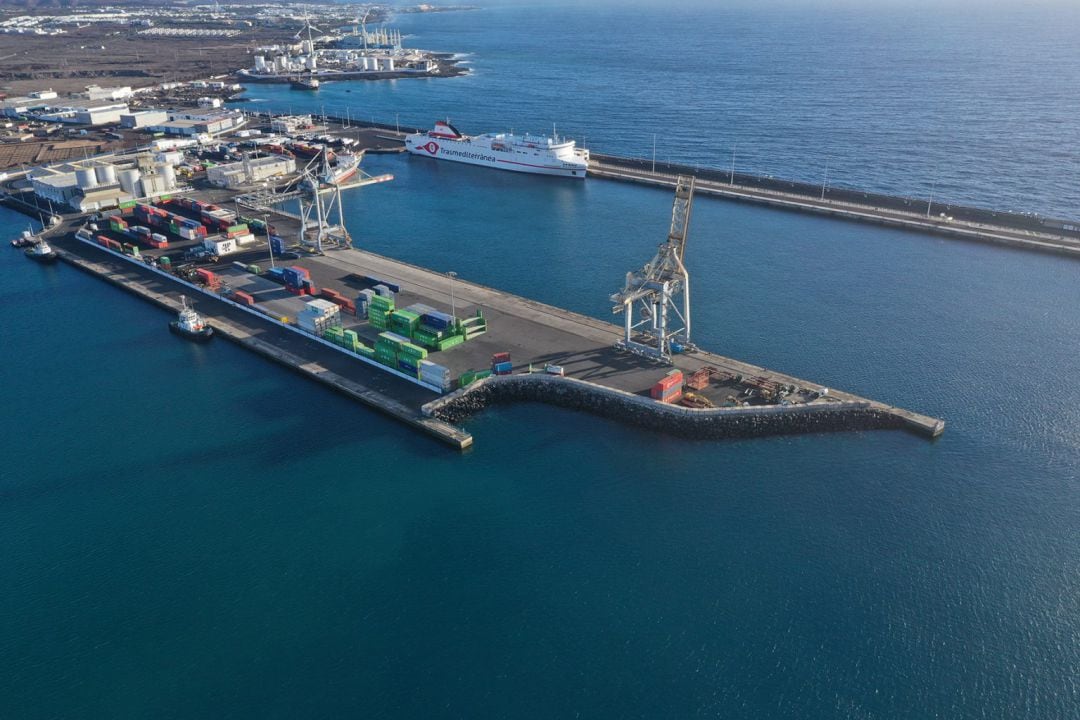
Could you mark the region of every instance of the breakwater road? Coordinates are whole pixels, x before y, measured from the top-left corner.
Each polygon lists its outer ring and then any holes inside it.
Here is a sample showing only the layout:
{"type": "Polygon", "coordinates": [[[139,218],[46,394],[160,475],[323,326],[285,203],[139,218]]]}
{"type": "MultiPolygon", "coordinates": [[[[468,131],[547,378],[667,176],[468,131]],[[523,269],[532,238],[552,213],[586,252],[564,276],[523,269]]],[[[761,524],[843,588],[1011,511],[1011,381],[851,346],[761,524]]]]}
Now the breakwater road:
{"type": "MultiPolygon", "coordinates": [[[[889,226],[971,241],[995,244],[1080,258],[1080,239],[1046,233],[946,218],[829,199],[816,199],[805,195],[750,187],[698,176],[695,185],[696,193],[746,202],[752,202],[791,211],[815,213],[845,220],[889,226]]],[[[594,156],[588,171],[590,176],[669,188],[675,187],[678,176],[620,163],[614,157],[605,162],[596,160],[594,156]]]]}

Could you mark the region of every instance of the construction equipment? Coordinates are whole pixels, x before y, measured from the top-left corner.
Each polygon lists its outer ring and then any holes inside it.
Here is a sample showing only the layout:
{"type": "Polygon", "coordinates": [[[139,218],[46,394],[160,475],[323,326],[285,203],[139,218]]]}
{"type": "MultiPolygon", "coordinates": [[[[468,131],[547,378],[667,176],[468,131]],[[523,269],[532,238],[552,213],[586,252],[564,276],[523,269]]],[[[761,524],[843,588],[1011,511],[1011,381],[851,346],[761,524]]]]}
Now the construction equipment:
{"type": "Polygon", "coordinates": [[[684,255],[691,214],[695,181],[694,176],[678,176],[668,239],[659,246],[655,257],[640,270],[627,273],[624,288],[611,296],[614,313],[624,313],[624,337],[615,346],[670,365],[672,353],[695,349],[690,340],[691,321],[689,276],[684,264],[684,255]],[[635,304],[640,312],[641,319],[634,321],[635,304]]]}
{"type": "Polygon", "coordinates": [[[695,393],[685,392],[679,401],[682,406],[697,409],[707,409],[716,408],[715,404],[703,396],[695,393]]]}

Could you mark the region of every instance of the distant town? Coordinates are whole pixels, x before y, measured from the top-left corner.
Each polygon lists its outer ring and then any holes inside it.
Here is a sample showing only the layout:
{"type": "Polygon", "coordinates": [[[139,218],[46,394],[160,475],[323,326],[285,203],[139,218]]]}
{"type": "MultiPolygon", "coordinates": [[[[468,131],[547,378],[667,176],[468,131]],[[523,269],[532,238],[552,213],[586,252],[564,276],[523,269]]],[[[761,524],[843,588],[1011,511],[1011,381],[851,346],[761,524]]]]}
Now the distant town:
{"type": "Polygon", "coordinates": [[[279,82],[310,92],[325,81],[454,76],[465,72],[449,52],[410,49],[401,32],[390,25],[394,14],[458,11],[469,7],[422,4],[395,8],[380,5],[220,4],[176,4],[113,4],[60,13],[40,7],[31,10],[12,8],[0,16],[0,169],[70,160],[123,149],[145,141],[144,135],[213,136],[237,127],[243,116],[224,105],[244,90],[240,83],[279,82]]]}

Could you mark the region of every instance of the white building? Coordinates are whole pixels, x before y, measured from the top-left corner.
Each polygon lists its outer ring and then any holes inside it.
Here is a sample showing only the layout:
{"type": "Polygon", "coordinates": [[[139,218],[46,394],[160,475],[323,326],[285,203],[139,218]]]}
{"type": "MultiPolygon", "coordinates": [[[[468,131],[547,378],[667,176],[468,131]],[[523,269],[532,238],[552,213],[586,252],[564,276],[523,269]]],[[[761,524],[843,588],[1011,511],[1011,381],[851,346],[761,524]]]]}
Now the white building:
{"type": "Polygon", "coordinates": [[[55,121],[74,124],[95,125],[115,124],[120,122],[121,115],[128,114],[129,110],[127,104],[99,101],[93,101],[84,103],[71,104],[63,106],[51,106],[44,112],[37,114],[38,119],[49,121],[55,121]]]}
{"type": "Polygon", "coordinates": [[[175,191],[176,187],[175,168],[171,165],[152,163],[147,155],[136,159],[113,163],[97,160],[78,161],[54,166],[36,168],[31,174],[31,184],[36,195],[40,198],[85,212],[112,207],[130,200],[145,197],[153,197],[175,191]],[[145,173],[140,172],[139,165],[146,169],[145,173]]]}
{"type": "Polygon", "coordinates": [[[313,127],[314,123],[311,115],[298,115],[294,116],[280,116],[271,119],[271,132],[290,134],[296,133],[297,131],[313,127]]]}
{"type": "Polygon", "coordinates": [[[223,187],[230,188],[257,183],[270,178],[286,175],[295,172],[296,164],[293,158],[275,155],[258,158],[248,158],[240,162],[218,165],[207,169],[207,178],[210,183],[223,187]]]}
{"type": "Polygon", "coordinates": [[[103,88],[95,84],[86,86],[85,92],[78,94],[90,100],[105,100],[114,101],[126,99],[132,95],[132,88],[128,86],[109,88],[103,88]]]}
{"type": "Polygon", "coordinates": [[[168,113],[163,110],[138,110],[120,116],[120,123],[122,127],[133,129],[139,129],[148,127],[168,121],[168,113]]]}
{"type": "Polygon", "coordinates": [[[197,99],[197,107],[206,108],[211,108],[215,109],[222,107],[222,101],[220,98],[212,97],[201,97],[197,99]]]}

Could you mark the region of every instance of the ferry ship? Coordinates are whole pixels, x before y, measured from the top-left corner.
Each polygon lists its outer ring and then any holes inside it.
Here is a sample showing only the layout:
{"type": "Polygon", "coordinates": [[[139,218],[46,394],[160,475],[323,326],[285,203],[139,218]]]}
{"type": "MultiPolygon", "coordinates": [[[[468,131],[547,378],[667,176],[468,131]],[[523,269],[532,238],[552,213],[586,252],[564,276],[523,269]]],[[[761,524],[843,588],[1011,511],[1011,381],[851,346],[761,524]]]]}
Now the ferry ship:
{"type": "Polygon", "coordinates": [[[461,133],[449,123],[440,121],[430,132],[410,134],[405,137],[405,145],[410,153],[440,159],[521,172],[570,177],[585,178],[588,169],[589,159],[588,150],[575,148],[575,141],[555,137],[507,134],[503,133],[468,136],[461,133]]]}

